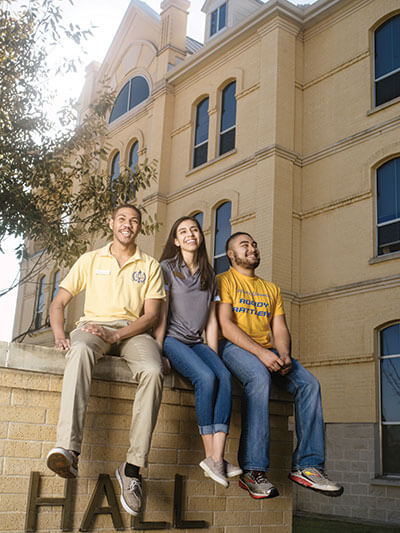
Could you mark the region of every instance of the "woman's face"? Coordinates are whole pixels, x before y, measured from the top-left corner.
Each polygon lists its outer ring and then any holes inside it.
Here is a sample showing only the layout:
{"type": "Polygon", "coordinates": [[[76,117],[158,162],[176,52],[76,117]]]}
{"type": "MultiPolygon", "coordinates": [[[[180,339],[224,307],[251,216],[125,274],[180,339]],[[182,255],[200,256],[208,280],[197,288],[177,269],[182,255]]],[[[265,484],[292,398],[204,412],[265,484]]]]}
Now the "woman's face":
{"type": "Polygon", "coordinates": [[[176,237],[173,243],[178,247],[180,247],[181,251],[192,252],[197,251],[202,242],[202,237],[197,223],[189,219],[186,219],[181,222],[177,228],[176,233],[176,237]]]}

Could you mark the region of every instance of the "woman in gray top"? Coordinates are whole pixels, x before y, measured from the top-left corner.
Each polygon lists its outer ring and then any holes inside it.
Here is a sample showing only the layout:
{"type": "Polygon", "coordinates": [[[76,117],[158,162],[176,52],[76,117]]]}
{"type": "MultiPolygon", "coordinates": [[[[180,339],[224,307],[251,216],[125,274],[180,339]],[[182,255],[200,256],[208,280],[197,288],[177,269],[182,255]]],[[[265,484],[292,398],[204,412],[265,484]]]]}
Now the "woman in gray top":
{"type": "Polygon", "coordinates": [[[173,224],[161,258],[161,267],[163,272],[167,294],[167,302],[163,307],[160,322],[155,331],[155,335],[171,365],[174,369],[189,379],[194,386],[196,415],[206,457],[200,464],[206,475],[227,488],[229,484],[228,478],[241,474],[241,469],[226,462],[223,458],[226,438],[229,428],[231,408],[231,375],[218,356],[218,328],[216,314],[216,301],[219,300],[215,275],[208,261],[203,232],[196,219],[189,217],[182,217],[173,224]],[[203,341],[202,335],[205,330],[207,345],[203,341]]]}

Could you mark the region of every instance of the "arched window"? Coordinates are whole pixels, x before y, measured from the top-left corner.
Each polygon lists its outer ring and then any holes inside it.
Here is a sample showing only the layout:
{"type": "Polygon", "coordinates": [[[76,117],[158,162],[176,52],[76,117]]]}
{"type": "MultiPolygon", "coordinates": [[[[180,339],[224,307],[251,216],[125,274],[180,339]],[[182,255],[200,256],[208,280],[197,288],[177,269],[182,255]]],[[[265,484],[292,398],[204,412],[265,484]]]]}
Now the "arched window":
{"type": "Polygon", "coordinates": [[[394,475],[398,476],[400,473],[400,456],[399,452],[400,448],[400,322],[385,328],[380,333],[380,411],[381,433],[381,470],[384,475],[394,475]]]}
{"type": "Polygon", "coordinates": [[[146,80],[143,76],[135,76],[123,86],[116,99],[110,116],[109,124],[138,105],[149,97],[150,91],[149,86],[146,80]]]}
{"type": "Polygon", "coordinates": [[[191,216],[195,219],[196,219],[200,227],[203,228],[203,212],[198,212],[191,216]]]}
{"type": "Polygon", "coordinates": [[[207,97],[198,104],[196,110],[196,118],[194,142],[193,167],[194,168],[206,162],[208,154],[208,142],[209,120],[208,110],[209,104],[209,98],[207,97]]]}
{"type": "Polygon", "coordinates": [[[231,150],[235,147],[236,125],[236,100],[235,96],[236,88],[236,82],[231,82],[222,90],[221,107],[221,121],[220,126],[219,149],[219,156],[231,150]]]}
{"type": "Polygon", "coordinates": [[[39,280],[36,297],[35,313],[34,324],[35,329],[39,329],[42,325],[43,321],[43,316],[45,296],[45,284],[46,276],[41,276],[39,280]]]}
{"type": "Polygon", "coordinates": [[[120,171],[120,154],[118,151],[113,157],[110,169],[110,175],[111,181],[113,181],[119,177],[120,171]]]}
{"type": "Polygon", "coordinates": [[[230,268],[229,262],[225,252],[225,244],[231,233],[231,226],[230,222],[231,212],[231,202],[225,202],[217,208],[215,215],[214,238],[214,244],[213,265],[214,269],[217,274],[224,272],[230,268]]]}
{"type": "Polygon", "coordinates": [[[386,21],[375,31],[374,38],[375,66],[375,105],[378,106],[395,98],[400,96],[400,14],[386,21]]]}
{"type": "MultiPolygon", "coordinates": [[[[134,173],[137,171],[138,159],[139,143],[135,142],[132,146],[129,152],[128,166],[134,173]]],[[[132,180],[132,185],[128,201],[135,198],[136,194],[136,191],[135,184],[132,180]]]]}
{"type": "Polygon", "coordinates": [[[57,270],[53,275],[52,289],[51,300],[52,301],[53,301],[58,292],[59,288],[60,276],[60,270],[57,270]]]}
{"type": "Polygon", "coordinates": [[[400,157],[389,161],[378,168],[377,173],[377,254],[380,255],[400,251],[400,157]]]}

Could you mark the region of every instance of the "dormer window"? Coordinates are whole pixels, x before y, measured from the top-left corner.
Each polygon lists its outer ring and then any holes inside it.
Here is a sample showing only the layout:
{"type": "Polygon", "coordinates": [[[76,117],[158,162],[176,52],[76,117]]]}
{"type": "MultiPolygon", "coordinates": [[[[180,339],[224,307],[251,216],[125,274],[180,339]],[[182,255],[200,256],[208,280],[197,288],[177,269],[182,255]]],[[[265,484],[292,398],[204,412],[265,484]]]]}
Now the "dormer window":
{"type": "Polygon", "coordinates": [[[221,30],[226,26],[226,2],[216,9],[211,13],[210,33],[210,37],[212,36],[221,30]]]}

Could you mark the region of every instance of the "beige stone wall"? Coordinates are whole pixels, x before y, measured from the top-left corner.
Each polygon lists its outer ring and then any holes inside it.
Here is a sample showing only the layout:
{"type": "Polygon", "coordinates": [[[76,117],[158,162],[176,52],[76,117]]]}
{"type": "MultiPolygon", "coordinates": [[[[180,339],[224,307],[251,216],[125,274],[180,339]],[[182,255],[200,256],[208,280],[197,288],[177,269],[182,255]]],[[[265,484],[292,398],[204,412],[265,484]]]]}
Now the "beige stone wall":
{"type": "MultiPolygon", "coordinates": [[[[292,437],[287,425],[287,418],[292,412],[291,402],[285,397],[276,396],[271,405],[271,479],[279,488],[281,496],[273,500],[255,501],[239,487],[235,479],[227,490],[205,478],[198,464],[204,458],[201,440],[196,425],[193,391],[181,380],[169,377],[164,388],[162,403],[153,439],[148,468],[142,469],[146,496],[143,520],[148,521],[165,521],[172,525],[174,481],[175,473],[184,476],[184,520],[205,520],[209,525],[208,530],[217,533],[291,532],[292,494],[287,476],[292,448],[292,437]]],[[[2,343],[0,357],[0,533],[18,533],[24,531],[30,472],[35,471],[41,474],[40,496],[63,497],[64,481],[46,469],[45,460],[47,453],[54,445],[62,379],[63,358],[55,350],[28,346],[14,346],[7,352],[8,345],[2,343]]],[[[97,367],[97,378],[93,382],[86,420],[78,479],[76,483],[73,531],[78,531],[100,473],[110,474],[119,503],[119,487],[114,474],[116,467],[124,460],[128,444],[128,432],[136,386],[129,382],[129,371],[124,362],[112,357],[105,357],[97,367]]],[[[60,530],[61,507],[41,507],[38,513],[37,531],[49,533],[60,530]]],[[[227,442],[226,458],[235,464],[240,430],[239,398],[235,395],[230,435],[227,442]]],[[[97,516],[92,531],[114,531],[110,515],[97,516]]],[[[125,528],[129,530],[129,517],[120,507],[125,528]]]]}

